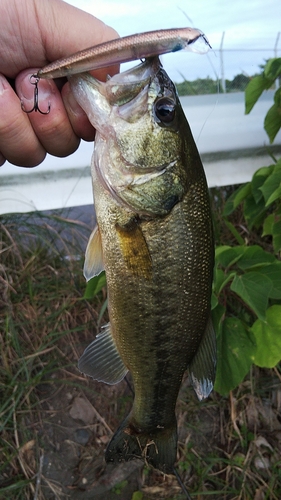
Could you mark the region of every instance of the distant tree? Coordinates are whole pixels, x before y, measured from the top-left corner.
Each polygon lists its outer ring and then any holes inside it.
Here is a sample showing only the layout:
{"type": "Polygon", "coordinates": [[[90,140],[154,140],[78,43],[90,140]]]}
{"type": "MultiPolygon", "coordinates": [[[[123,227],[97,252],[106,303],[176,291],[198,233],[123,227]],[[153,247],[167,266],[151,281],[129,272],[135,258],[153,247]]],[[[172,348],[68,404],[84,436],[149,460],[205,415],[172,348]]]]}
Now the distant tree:
{"type": "Polygon", "coordinates": [[[185,80],[184,82],[175,84],[179,95],[181,96],[186,95],[193,95],[212,94],[218,92],[218,82],[215,81],[208,77],[205,79],[198,79],[193,81],[189,81],[185,80]]]}
{"type": "Polygon", "coordinates": [[[235,76],[232,81],[229,81],[229,79],[226,83],[227,92],[240,91],[245,91],[245,89],[247,85],[251,79],[252,78],[243,74],[239,74],[235,76]]]}
{"type": "MultiPolygon", "coordinates": [[[[188,95],[193,95],[216,94],[221,92],[220,82],[214,80],[208,77],[204,79],[198,79],[193,81],[189,81],[185,80],[183,82],[175,84],[179,95],[181,96],[188,95]]],[[[226,91],[231,92],[244,91],[247,85],[252,77],[247,76],[243,74],[238,74],[231,80],[226,80],[226,91]]]]}

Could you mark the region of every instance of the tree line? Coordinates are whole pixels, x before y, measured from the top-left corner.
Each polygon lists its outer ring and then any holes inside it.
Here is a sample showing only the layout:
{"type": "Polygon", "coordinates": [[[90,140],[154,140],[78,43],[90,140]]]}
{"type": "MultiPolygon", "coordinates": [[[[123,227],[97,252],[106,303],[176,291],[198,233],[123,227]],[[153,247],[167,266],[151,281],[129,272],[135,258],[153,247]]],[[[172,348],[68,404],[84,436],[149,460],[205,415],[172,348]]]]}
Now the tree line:
{"type": "MultiPolygon", "coordinates": [[[[221,85],[219,80],[214,80],[208,77],[204,79],[199,78],[193,81],[188,81],[186,80],[180,83],[175,83],[179,96],[190,95],[199,95],[208,94],[221,93],[222,91],[221,85]]],[[[232,92],[245,91],[246,86],[253,77],[247,76],[243,74],[238,74],[231,80],[225,80],[226,92],[232,92]]]]}

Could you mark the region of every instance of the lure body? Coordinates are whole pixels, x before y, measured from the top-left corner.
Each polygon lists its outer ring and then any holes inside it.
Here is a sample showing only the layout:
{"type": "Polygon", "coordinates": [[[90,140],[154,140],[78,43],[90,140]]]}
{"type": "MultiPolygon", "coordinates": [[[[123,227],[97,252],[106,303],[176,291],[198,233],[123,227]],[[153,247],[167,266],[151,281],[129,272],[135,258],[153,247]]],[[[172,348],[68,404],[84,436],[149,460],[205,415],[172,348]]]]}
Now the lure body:
{"type": "Polygon", "coordinates": [[[201,52],[206,52],[210,46],[204,34],[200,30],[193,28],[187,27],[185,28],[179,28],[153,31],[136,34],[112,40],[106,42],[86,49],[78,52],[66,58],[60,59],[49,64],[38,71],[37,77],[49,79],[67,76],[113,65],[176,51],[184,49],[201,52]],[[194,47],[194,42],[203,41],[202,48],[194,47]]]}

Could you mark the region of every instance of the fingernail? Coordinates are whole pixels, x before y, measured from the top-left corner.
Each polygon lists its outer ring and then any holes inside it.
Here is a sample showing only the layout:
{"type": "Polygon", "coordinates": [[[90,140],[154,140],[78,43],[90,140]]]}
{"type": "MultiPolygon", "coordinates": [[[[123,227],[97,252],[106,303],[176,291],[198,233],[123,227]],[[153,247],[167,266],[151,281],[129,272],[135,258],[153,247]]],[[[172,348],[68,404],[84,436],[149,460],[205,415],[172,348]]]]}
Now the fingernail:
{"type": "Polygon", "coordinates": [[[63,90],[62,96],[63,98],[64,104],[68,111],[69,112],[76,117],[86,116],[85,112],[83,110],[79,105],[75,98],[69,86],[65,86],[63,90]]]}

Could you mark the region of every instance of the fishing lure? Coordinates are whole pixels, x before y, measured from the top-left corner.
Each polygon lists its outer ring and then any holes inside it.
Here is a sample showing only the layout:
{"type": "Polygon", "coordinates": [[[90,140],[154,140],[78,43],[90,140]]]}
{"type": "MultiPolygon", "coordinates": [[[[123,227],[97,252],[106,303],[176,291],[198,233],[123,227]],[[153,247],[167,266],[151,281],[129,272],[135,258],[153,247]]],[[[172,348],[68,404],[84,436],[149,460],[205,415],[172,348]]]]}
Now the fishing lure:
{"type": "Polygon", "coordinates": [[[26,110],[23,104],[21,104],[23,111],[30,113],[33,111],[43,114],[48,114],[50,111],[50,103],[46,112],[40,110],[38,98],[38,84],[41,78],[48,79],[52,79],[71,75],[135,60],[140,59],[145,59],[154,56],[177,51],[184,49],[200,53],[206,53],[211,47],[206,37],[202,31],[194,28],[187,27],[185,28],[180,28],[157,30],[135,34],[112,40],[91,47],[73,54],[68,57],[52,62],[41,69],[35,74],[31,75],[30,81],[34,86],[34,104],[31,110],[26,110]]]}
{"type": "Polygon", "coordinates": [[[70,75],[122,63],[178,51],[183,49],[205,53],[211,47],[205,35],[198,29],[187,27],[183,28],[168,29],[152,31],[126,36],[122,38],[114,39],[78,52],[66,58],[60,59],[47,65],[38,71],[37,77],[51,79],[70,75]],[[193,45],[198,41],[203,41],[202,47],[193,45]]]}

